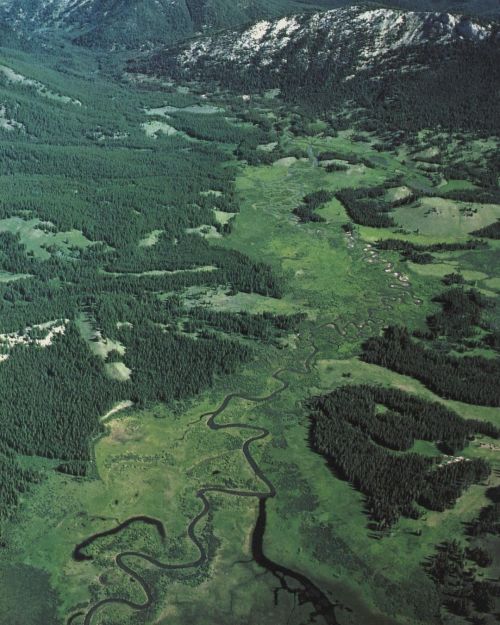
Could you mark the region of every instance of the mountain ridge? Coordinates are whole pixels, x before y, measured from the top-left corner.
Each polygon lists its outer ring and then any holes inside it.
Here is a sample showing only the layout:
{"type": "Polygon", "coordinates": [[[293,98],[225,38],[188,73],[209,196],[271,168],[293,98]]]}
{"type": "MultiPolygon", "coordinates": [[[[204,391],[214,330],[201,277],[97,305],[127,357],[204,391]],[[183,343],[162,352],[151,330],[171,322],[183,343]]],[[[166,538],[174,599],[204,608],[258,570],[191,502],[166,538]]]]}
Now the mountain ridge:
{"type": "Polygon", "coordinates": [[[29,36],[38,36],[56,31],[80,45],[91,48],[115,49],[145,49],[179,40],[211,28],[225,28],[267,17],[271,18],[296,9],[307,8],[307,4],[303,5],[297,0],[97,0],[0,0],[0,19],[15,30],[29,36]]]}
{"type": "Polygon", "coordinates": [[[486,105],[491,107],[491,117],[498,109],[493,92],[488,83],[498,75],[499,55],[498,24],[493,21],[475,20],[466,16],[429,12],[410,12],[398,9],[374,8],[363,5],[309,14],[300,14],[272,20],[262,20],[248,27],[195,38],[164,49],[141,62],[129,62],[129,70],[186,80],[211,81],[226,87],[246,91],[279,88],[286,99],[326,110],[341,107],[348,102],[353,102],[387,118],[401,105],[405,110],[404,115],[418,118],[418,114],[410,111],[411,100],[422,101],[424,92],[429,102],[423,109],[440,107],[439,122],[451,125],[459,121],[452,111],[460,112],[460,126],[475,124],[479,113],[484,127],[497,125],[487,121],[486,105]],[[446,92],[453,93],[454,100],[449,100],[446,92]]]}
{"type": "MultiPolygon", "coordinates": [[[[29,37],[49,36],[57,33],[81,46],[109,50],[142,50],[170,44],[202,33],[247,25],[263,19],[273,19],[297,13],[348,7],[353,3],[347,0],[20,0],[0,0],[0,22],[17,33],[29,37]]],[[[406,10],[461,9],[471,15],[498,15],[494,0],[475,0],[465,3],[448,0],[391,0],[386,5],[390,7],[400,7],[406,10]]]]}

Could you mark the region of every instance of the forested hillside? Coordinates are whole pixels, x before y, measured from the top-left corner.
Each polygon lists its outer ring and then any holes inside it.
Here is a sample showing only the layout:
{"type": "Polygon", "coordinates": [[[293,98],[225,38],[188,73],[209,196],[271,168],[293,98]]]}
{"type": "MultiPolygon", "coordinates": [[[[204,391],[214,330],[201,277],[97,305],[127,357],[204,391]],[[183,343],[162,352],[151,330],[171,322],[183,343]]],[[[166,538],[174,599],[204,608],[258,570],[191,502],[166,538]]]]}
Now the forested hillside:
{"type": "Polygon", "coordinates": [[[453,129],[479,129],[485,132],[498,131],[498,100],[490,86],[499,81],[500,56],[496,26],[492,23],[476,21],[463,15],[406,12],[395,10],[352,7],[311,15],[301,14],[275,21],[262,21],[249,28],[198,38],[155,54],[147,61],[130,61],[129,70],[188,80],[196,79],[206,83],[214,82],[243,93],[278,88],[286,100],[327,116],[342,112],[347,103],[351,103],[349,117],[361,118],[365,127],[414,132],[430,125],[453,129]]]}
{"type": "MultiPolygon", "coordinates": [[[[122,399],[141,405],[158,400],[170,403],[190,397],[211,385],[217,375],[228,374],[255,357],[249,342],[256,338],[272,342],[299,324],[301,317],[204,314],[202,309],[187,311],[175,294],[189,287],[218,287],[279,298],[283,293],[282,279],[265,263],[252,260],[245,254],[216,245],[223,229],[213,210],[239,211],[234,192],[235,169],[227,164],[227,146],[252,137],[265,141],[267,134],[259,129],[229,123],[220,115],[212,115],[210,124],[201,116],[179,113],[178,124],[186,131],[182,138],[149,139],[142,126],[141,104],[148,92],[109,114],[106,110],[106,97],[85,90],[85,82],[68,82],[71,97],[58,91],[61,82],[50,89],[38,79],[4,65],[0,88],[6,116],[16,116],[7,129],[3,127],[0,149],[4,178],[0,212],[0,333],[3,390],[0,411],[3,476],[11,485],[1,493],[0,516],[10,516],[18,497],[37,476],[17,465],[14,453],[53,459],[63,472],[80,476],[92,472],[92,440],[103,431],[98,419],[122,399]],[[213,229],[215,241],[203,237],[203,228],[213,229]],[[25,392],[25,380],[30,379],[30,392],[25,392]],[[203,135],[204,142],[188,138],[203,135]]],[[[99,84],[108,98],[120,96],[120,88],[99,84]]],[[[190,100],[172,93],[172,102],[190,100]]]]}
{"type": "Polygon", "coordinates": [[[265,18],[271,18],[293,12],[308,9],[308,4],[299,0],[192,0],[142,0],[138,1],[124,0],[112,2],[108,0],[92,0],[87,2],[80,0],[57,0],[49,2],[42,0],[1,0],[0,13],[7,24],[20,33],[33,37],[43,37],[50,42],[51,35],[67,37],[78,45],[93,48],[131,50],[150,49],[157,45],[174,42],[204,31],[236,26],[265,18]]]}

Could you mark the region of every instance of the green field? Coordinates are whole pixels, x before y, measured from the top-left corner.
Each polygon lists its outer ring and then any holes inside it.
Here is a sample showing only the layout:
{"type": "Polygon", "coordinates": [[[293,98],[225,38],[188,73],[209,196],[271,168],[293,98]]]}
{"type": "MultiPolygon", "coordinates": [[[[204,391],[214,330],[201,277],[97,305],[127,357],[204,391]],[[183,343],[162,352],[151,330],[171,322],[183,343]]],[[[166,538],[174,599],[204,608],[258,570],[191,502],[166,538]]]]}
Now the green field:
{"type": "MultiPolygon", "coordinates": [[[[35,454],[20,447],[13,454],[20,469],[39,470],[41,478],[20,492],[17,507],[0,519],[0,625],[87,625],[91,625],[280,623],[333,622],[317,614],[295,577],[274,574],[257,563],[251,547],[261,498],[267,501],[267,522],[262,546],[266,558],[306,577],[326,594],[340,625],[465,625],[465,620],[443,608],[437,588],[422,566],[439,543],[452,537],[465,544],[464,526],[488,503],[487,488],[500,485],[500,447],[495,439],[481,434],[459,453],[464,459],[486,459],[493,469],[487,481],[471,485],[455,504],[438,513],[419,505],[420,518],[403,516],[386,532],[373,531],[363,494],[310,449],[308,399],[350,383],[380,385],[440,403],[464,418],[500,425],[500,408],[442,398],[416,379],[359,359],[364,342],[394,324],[425,333],[427,316],[438,313],[444,277],[453,272],[491,298],[484,314],[498,330],[499,242],[481,248],[438,251],[427,265],[405,259],[398,251],[377,249],[376,241],[395,238],[414,244],[464,243],[471,233],[500,217],[499,204],[462,202],[442,195],[477,188],[473,181],[439,179],[421,165],[437,152],[420,137],[421,145],[381,149],[373,132],[360,141],[353,128],[327,135],[328,123],[313,118],[310,136],[291,133],[288,109],[277,101],[255,95],[255,112],[281,122],[268,131],[244,119],[241,100],[221,91],[207,96],[194,85],[191,90],[101,81],[102,96],[94,103],[85,91],[93,62],[73,52],[74,77],[63,79],[54,69],[31,68],[26,57],[11,64],[51,89],[32,85],[44,123],[38,123],[36,166],[24,138],[0,140],[0,148],[15,150],[11,174],[0,192],[0,233],[10,233],[11,258],[1,258],[2,333],[68,317],[67,350],[73,359],[60,364],[58,348],[11,350],[7,372],[16,382],[29,370],[53,414],[66,415],[68,404],[54,402],[53,375],[62,375],[61,389],[78,388],[71,400],[80,413],[95,420],[73,456],[58,455],[50,445],[35,454]],[[335,193],[342,189],[385,185],[384,203],[404,201],[408,188],[420,192],[417,201],[391,209],[395,227],[377,228],[354,224],[335,193]],[[300,223],[292,210],[318,189],[332,193],[316,212],[322,220],[300,223]],[[233,156],[237,146],[252,141],[270,161],[252,165],[233,156]],[[73,119],[50,94],[82,100],[82,119],[73,119]],[[330,171],[316,161],[319,154],[334,151],[346,168],[330,171]],[[163,523],[165,537],[150,523],[136,521],[115,534],[104,534],[137,516],[163,523]],[[297,326],[277,328],[268,319],[304,313],[297,326]],[[84,559],[74,558],[75,546],[104,531],[84,548],[84,559]],[[263,331],[230,324],[246,315],[263,331]],[[116,104],[113,116],[102,103],[107,94],[116,104]],[[30,606],[22,604],[23,587],[30,586],[30,606]],[[210,415],[222,406],[215,422],[221,427],[210,427],[210,415]],[[65,119],[62,130],[55,112],[65,119]]],[[[441,348],[496,357],[493,346],[446,344],[441,348]]],[[[443,453],[435,443],[418,439],[411,451],[440,460],[443,453]]],[[[29,96],[21,90],[19,118],[29,124],[29,96]]],[[[38,419],[36,437],[45,434],[44,405],[31,407],[38,419]]],[[[492,577],[499,568],[498,545],[491,536],[495,560],[481,572],[492,577]]],[[[479,141],[470,148],[481,155],[486,143],[479,141]]],[[[461,147],[450,139],[450,160],[461,147]]]]}

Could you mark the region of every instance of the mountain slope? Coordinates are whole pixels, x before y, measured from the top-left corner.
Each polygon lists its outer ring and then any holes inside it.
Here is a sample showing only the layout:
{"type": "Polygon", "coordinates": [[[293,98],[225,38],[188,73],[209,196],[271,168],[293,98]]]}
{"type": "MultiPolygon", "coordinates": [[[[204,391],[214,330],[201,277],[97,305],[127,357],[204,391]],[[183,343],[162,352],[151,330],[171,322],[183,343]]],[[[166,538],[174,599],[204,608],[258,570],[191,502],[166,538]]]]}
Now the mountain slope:
{"type": "Polygon", "coordinates": [[[166,50],[153,58],[160,64],[163,58],[165,68],[180,72],[184,70],[199,72],[225,64],[233,70],[258,72],[268,75],[277,74],[290,64],[302,66],[303,73],[315,66],[334,63],[351,71],[364,69],[382,60],[385,55],[407,48],[412,48],[430,43],[441,44],[457,41],[468,41],[479,42],[491,39],[495,30],[491,24],[482,25],[467,18],[448,14],[407,12],[388,9],[366,9],[354,7],[333,10],[322,13],[294,15],[273,21],[260,21],[247,28],[194,39],[176,49],[166,50]]]}
{"type": "MultiPolygon", "coordinates": [[[[474,16],[483,16],[497,19],[500,15],[500,6],[497,0],[388,0],[384,2],[384,6],[414,11],[434,11],[456,13],[463,13],[474,16]]],[[[346,0],[321,0],[317,2],[310,0],[310,4],[319,5],[327,9],[337,8],[354,4],[346,0]]]]}
{"type": "Polygon", "coordinates": [[[156,54],[144,63],[130,64],[130,69],[187,79],[212,80],[243,91],[278,87],[287,99],[325,110],[352,101],[395,125],[421,127],[430,116],[437,123],[496,128],[498,105],[492,85],[499,84],[499,42],[497,26],[490,22],[480,23],[465,17],[448,14],[407,12],[399,10],[351,7],[318,13],[296,15],[271,21],[260,21],[247,28],[194,39],[156,54]]]}
{"type": "Polygon", "coordinates": [[[292,0],[63,0],[0,0],[0,16],[17,30],[31,35],[56,30],[71,37],[78,43],[86,46],[119,49],[135,49],[173,42],[209,28],[227,28],[262,18],[271,18],[299,8],[301,4],[292,0]]]}

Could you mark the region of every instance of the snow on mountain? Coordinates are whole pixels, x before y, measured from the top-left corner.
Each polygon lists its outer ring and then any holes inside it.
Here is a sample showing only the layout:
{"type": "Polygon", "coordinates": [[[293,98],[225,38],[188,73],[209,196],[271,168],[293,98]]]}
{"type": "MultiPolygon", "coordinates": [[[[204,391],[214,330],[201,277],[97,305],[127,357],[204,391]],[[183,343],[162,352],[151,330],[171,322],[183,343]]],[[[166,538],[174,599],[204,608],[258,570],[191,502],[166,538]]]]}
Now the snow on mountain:
{"type": "Polygon", "coordinates": [[[354,67],[360,69],[366,67],[376,59],[389,52],[430,42],[445,43],[458,40],[483,41],[492,36],[493,28],[490,24],[480,24],[466,17],[442,13],[407,12],[394,9],[351,7],[312,14],[287,17],[272,21],[262,20],[244,30],[235,30],[221,34],[195,39],[184,46],[174,57],[178,68],[193,68],[200,64],[205,66],[213,61],[221,60],[234,63],[235,67],[264,66],[278,67],[288,63],[291,57],[304,59],[304,63],[323,57],[341,63],[356,57],[354,67]]]}
{"type": "Polygon", "coordinates": [[[80,44],[92,47],[131,49],[145,48],[176,41],[211,28],[226,28],[256,20],[262,17],[272,18],[289,12],[296,8],[295,0],[233,0],[229,3],[225,0],[0,0],[0,21],[8,24],[24,34],[30,36],[56,29],[76,40],[80,44]]]}

